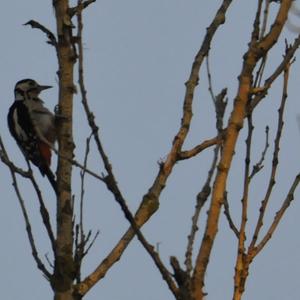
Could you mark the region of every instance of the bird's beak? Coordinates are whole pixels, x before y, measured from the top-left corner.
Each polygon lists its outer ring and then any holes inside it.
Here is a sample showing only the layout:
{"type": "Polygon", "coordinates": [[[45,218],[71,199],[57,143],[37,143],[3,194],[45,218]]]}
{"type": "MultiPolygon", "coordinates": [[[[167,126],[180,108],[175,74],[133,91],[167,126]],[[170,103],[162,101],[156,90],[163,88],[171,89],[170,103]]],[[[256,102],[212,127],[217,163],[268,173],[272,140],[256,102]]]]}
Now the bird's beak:
{"type": "Polygon", "coordinates": [[[39,91],[39,92],[44,90],[47,89],[52,88],[52,86],[43,85],[39,85],[38,89],[39,91]]]}

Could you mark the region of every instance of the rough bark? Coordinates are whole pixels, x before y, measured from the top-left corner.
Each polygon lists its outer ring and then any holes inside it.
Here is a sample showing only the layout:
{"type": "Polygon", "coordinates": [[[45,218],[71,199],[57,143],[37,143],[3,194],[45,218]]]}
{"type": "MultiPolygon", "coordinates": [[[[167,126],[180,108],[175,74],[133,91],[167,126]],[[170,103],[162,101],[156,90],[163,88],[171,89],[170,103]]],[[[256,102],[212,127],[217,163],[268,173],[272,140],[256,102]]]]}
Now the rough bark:
{"type": "Polygon", "coordinates": [[[57,210],[57,232],[54,274],[52,282],[52,287],[54,291],[54,300],[73,300],[73,284],[75,273],[73,255],[73,212],[72,203],[71,184],[72,166],[71,162],[74,147],[72,131],[72,115],[74,87],[73,80],[73,68],[76,59],[72,42],[72,25],[69,13],[69,5],[68,0],[58,0],[53,2],[56,16],[58,44],[57,50],[59,65],[58,75],[59,81],[58,139],[59,151],[57,174],[58,181],[57,210]]]}

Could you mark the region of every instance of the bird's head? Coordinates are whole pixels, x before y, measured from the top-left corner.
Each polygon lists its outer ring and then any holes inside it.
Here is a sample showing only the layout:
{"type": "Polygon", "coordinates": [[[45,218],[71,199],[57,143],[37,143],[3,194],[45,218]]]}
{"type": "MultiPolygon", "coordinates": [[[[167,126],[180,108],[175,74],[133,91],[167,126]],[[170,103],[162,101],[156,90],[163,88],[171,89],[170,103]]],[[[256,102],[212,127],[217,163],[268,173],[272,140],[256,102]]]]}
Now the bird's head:
{"type": "Polygon", "coordinates": [[[39,96],[40,92],[44,90],[52,87],[53,86],[39,85],[35,80],[29,79],[25,79],[18,81],[15,86],[14,92],[15,96],[15,100],[19,100],[34,99],[38,99],[38,94],[39,96]]]}

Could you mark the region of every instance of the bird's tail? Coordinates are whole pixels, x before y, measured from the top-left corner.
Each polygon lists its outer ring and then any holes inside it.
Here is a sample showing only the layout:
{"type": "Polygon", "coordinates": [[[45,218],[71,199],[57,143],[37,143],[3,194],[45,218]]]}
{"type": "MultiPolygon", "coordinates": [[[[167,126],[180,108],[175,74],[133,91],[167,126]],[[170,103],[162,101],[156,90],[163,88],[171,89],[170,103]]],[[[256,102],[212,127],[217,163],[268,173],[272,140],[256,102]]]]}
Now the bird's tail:
{"type": "Polygon", "coordinates": [[[43,168],[43,170],[40,169],[41,172],[43,176],[46,175],[56,194],[57,194],[57,182],[54,174],[51,170],[50,167],[47,166],[43,168]]]}

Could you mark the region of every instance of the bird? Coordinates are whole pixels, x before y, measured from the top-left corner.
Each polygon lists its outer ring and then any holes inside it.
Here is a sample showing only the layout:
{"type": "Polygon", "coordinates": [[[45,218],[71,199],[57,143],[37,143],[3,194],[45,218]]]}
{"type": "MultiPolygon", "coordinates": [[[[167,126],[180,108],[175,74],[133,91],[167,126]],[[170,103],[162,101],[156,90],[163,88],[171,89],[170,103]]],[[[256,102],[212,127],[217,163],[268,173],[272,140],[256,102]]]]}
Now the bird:
{"type": "Polygon", "coordinates": [[[47,177],[55,192],[57,191],[57,186],[55,176],[51,170],[51,151],[57,138],[55,115],[46,108],[43,101],[39,98],[39,94],[43,91],[53,87],[48,85],[40,85],[35,80],[27,78],[19,81],[15,84],[14,93],[14,103],[10,106],[7,118],[8,127],[11,134],[27,160],[28,160],[38,167],[42,175],[47,177]]]}

